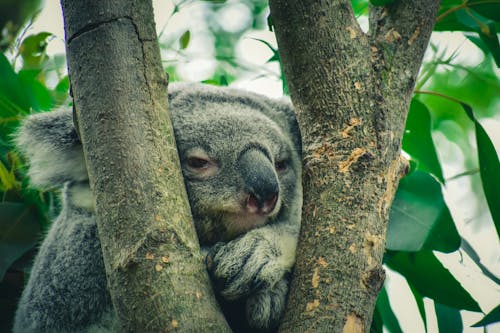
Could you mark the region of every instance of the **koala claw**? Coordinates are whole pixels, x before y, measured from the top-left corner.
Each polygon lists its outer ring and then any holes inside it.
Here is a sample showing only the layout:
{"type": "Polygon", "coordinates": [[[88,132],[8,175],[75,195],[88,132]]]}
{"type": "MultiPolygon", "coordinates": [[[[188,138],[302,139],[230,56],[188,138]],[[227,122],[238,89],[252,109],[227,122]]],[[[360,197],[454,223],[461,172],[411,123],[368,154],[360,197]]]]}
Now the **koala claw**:
{"type": "Polygon", "coordinates": [[[261,290],[251,295],[246,302],[246,316],[249,326],[256,331],[261,332],[267,332],[277,326],[280,320],[285,308],[287,292],[288,292],[288,282],[286,278],[282,278],[274,287],[261,290]]]}
{"type": "Polygon", "coordinates": [[[280,254],[276,247],[268,240],[262,237],[257,233],[249,233],[242,237],[224,244],[220,243],[216,244],[209,252],[207,256],[207,267],[213,283],[215,290],[227,300],[236,300],[257,291],[272,287],[282,278],[286,272],[286,268],[281,266],[278,260],[280,254]]]}

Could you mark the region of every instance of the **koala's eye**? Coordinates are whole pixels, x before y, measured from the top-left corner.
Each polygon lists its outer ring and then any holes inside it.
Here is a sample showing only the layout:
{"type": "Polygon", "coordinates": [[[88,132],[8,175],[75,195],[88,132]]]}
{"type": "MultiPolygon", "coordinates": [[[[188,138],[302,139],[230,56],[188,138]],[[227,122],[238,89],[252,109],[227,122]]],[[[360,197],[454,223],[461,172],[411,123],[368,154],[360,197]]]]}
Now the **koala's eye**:
{"type": "Polygon", "coordinates": [[[205,169],[209,167],[211,163],[209,160],[203,158],[197,157],[189,157],[187,160],[187,164],[190,168],[195,169],[205,169]]]}
{"type": "Polygon", "coordinates": [[[281,160],[277,160],[275,163],[275,169],[279,172],[287,170],[289,166],[289,161],[287,159],[283,159],[281,160]]]}

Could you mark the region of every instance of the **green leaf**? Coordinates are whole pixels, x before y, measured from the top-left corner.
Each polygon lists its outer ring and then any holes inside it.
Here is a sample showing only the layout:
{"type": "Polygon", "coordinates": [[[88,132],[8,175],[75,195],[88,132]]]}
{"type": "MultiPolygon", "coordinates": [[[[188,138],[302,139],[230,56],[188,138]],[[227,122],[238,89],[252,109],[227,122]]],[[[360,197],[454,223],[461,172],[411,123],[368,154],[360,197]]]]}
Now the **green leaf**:
{"type": "Polygon", "coordinates": [[[10,64],[3,54],[0,54],[0,117],[12,118],[29,112],[30,107],[37,111],[42,110],[49,110],[53,105],[53,100],[48,89],[37,80],[37,76],[41,73],[39,69],[23,70],[16,74],[13,70],[10,64]]]}
{"type": "Polygon", "coordinates": [[[498,198],[497,193],[500,186],[500,162],[495,148],[488,135],[482,126],[477,120],[471,106],[462,102],[458,102],[462,107],[469,118],[474,122],[479,163],[481,180],[482,181],[483,189],[497,233],[497,235],[500,235],[500,206],[498,203],[498,198]]]}
{"type": "Polygon", "coordinates": [[[16,37],[29,19],[33,19],[42,8],[42,0],[25,0],[21,1],[9,0],[2,0],[0,3],[0,31],[2,32],[0,38],[0,51],[3,52],[15,41],[16,37]]]}
{"type": "Polygon", "coordinates": [[[19,258],[36,244],[38,239],[37,237],[40,230],[40,226],[37,219],[36,209],[31,205],[27,205],[24,203],[4,202],[0,204],[0,282],[5,273],[12,263],[19,258]]]}
{"type": "Polygon", "coordinates": [[[370,328],[370,333],[383,333],[383,324],[382,319],[380,313],[376,307],[375,310],[373,314],[372,322],[370,328]]]}
{"type": "Polygon", "coordinates": [[[413,286],[409,285],[409,287],[413,295],[417,305],[425,330],[427,333],[427,328],[426,315],[424,301],[422,296],[413,286]]]}
{"type": "MultiPolygon", "coordinates": [[[[499,22],[500,2],[497,1],[493,2],[486,2],[483,0],[472,0],[465,2],[462,0],[442,0],[440,8],[437,17],[436,24],[434,28],[435,31],[478,31],[469,24],[464,23],[460,17],[458,16],[464,13],[473,13],[477,15],[481,15],[494,21],[499,22]]],[[[498,22],[494,26],[499,27],[498,22]]]]}
{"type": "Polygon", "coordinates": [[[355,16],[358,17],[362,15],[368,15],[369,13],[369,2],[365,0],[352,0],[351,3],[351,5],[354,11],[355,16]]]}
{"type": "Polygon", "coordinates": [[[5,191],[13,189],[19,186],[19,184],[16,179],[13,171],[8,169],[1,160],[0,162],[0,190],[5,192],[5,191]]]}
{"type": "Polygon", "coordinates": [[[60,105],[65,102],[68,98],[69,88],[70,84],[69,83],[69,77],[66,75],[59,81],[55,88],[51,91],[51,95],[55,105],[60,105]]]}
{"type": "Polygon", "coordinates": [[[451,308],[445,305],[436,302],[434,303],[438,326],[439,332],[454,333],[463,333],[463,328],[462,319],[459,310],[455,309],[456,308],[451,308]]]}
{"type": "Polygon", "coordinates": [[[395,1],[396,0],[370,0],[370,3],[375,6],[384,6],[389,4],[395,1]]]}
{"type": "Polygon", "coordinates": [[[27,113],[30,107],[28,99],[16,73],[14,71],[4,54],[0,53],[0,100],[3,102],[0,109],[0,117],[10,117],[17,114],[17,109],[20,109],[27,113]],[[5,108],[4,105],[10,105],[10,108],[5,108]]]}
{"type": "Polygon", "coordinates": [[[444,201],[439,183],[430,175],[421,171],[415,171],[401,180],[390,211],[386,246],[388,250],[411,251],[418,251],[422,249],[438,250],[444,252],[453,252],[460,246],[460,238],[448,209],[444,201]]]}
{"type": "Polygon", "coordinates": [[[403,138],[403,150],[409,154],[413,160],[418,161],[417,169],[431,173],[442,183],[444,183],[441,166],[435,149],[434,143],[432,139],[431,132],[432,127],[430,113],[425,105],[415,98],[413,98],[410,105],[410,109],[406,123],[405,132],[403,138]]]}
{"type": "Polygon", "coordinates": [[[487,314],[479,321],[473,325],[471,326],[474,327],[479,327],[486,326],[490,324],[500,322],[500,305],[497,305],[492,311],[487,314]]]}
{"type": "Polygon", "coordinates": [[[394,333],[402,333],[402,330],[396,317],[393,312],[389,302],[389,299],[385,286],[381,289],[376,302],[376,307],[381,317],[383,324],[388,330],[389,332],[394,333]]]}
{"type": "Polygon", "coordinates": [[[471,0],[467,3],[469,7],[483,16],[499,23],[500,19],[500,1],[471,0]]]}
{"type": "Polygon", "coordinates": [[[423,296],[428,297],[439,303],[458,309],[462,309],[471,311],[480,312],[480,307],[471,296],[460,284],[455,278],[440,262],[431,251],[421,251],[415,253],[395,252],[385,258],[387,258],[386,264],[392,269],[403,275],[411,286],[423,296]]]}
{"type": "Polygon", "coordinates": [[[219,85],[222,86],[229,86],[229,83],[227,79],[226,75],[222,75],[220,76],[219,85]]]}
{"type": "Polygon", "coordinates": [[[48,89],[37,80],[37,77],[40,72],[39,70],[21,70],[18,74],[19,79],[25,91],[25,93],[29,101],[32,108],[37,111],[46,110],[50,110],[54,104],[51,94],[48,89]]]}
{"type": "Polygon", "coordinates": [[[261,39],[255,38],[251,38],[264,44],[272,51],[273,55],[266,61],[267,63],[271,62],[276,61],[280,62],[280,58],[278,49],[273,47],[269,42],[261,39]]]}
{"type": "Polygon", "coordinates": [[[190,31],[188,30],[186,30],[182,35],[179,40],[180,47],[181,51],[182,49],[186,49],[188,47],[190,40],[190,31]]]}
{"type": "Polygon", "coordinates": [[[493,23],[487,23],[488,28],[487,33],[483,32],[479,33],[481,40],[485,43],[492,55],[497,67],[500,67],[500,45],[497,33],[497,29],[493,23]]]}
{"type": "Polygon", "coordinates": [[[483,188],[490,211],[492,217],[497,231],[497,235],[500,235],[500,205],[498,199],[498,191],[500,184],[500,163],[495,148],[487,134],[481,125],[477,122],[475,122],[476,140],[477,142],[480,172],[483,188]]]}
{"type": "Polygon", "coordinates": [[[464,33],[464,36],[470,41],[478,47],[486,55],[491,54],[491,53],[488,47],[484,41],[479,37],[474,34],[470,33],[464,33]]]}
{"type": "Polygon", "coordinates": [[[40,32],[40,33],[26,37],[23,41],[20,47],[19,52],[23,60],[23,69],[39,69],[43,66],[44,62],[48,60],[48,57],[46,53],[46,48],[48,44],[47,39],[54,34],[47,32],[40,32]]]}
{"type": "Polygon", "coordinates": [[[481,261],[481,259],[474,249],[470,244],[465,238],[462,238],[461,245],[461,250],[467,254],[474,263],[475,263],[485,276],[492,280],[496,284],[500,285],[500,278],[498,277],[487,268],[481,261]]]}
{"type": "Polygon", "coordinates": [[[461,239],[449,210],[444,202],[443,203],[444,207],[441,212],[434,224],[423,247],[425,249],[430,250],[434,250],[446,253],[452,252],[456,250],[460,247],[461,239]]]}
{"type": "Polygon", "coordinates": [[[497,66],[500,67],[500,46],[497,34],[496,24],[491,20],[481,15],[473,10],[461,10],[456,13],[457,19],[463,24],[469,27],[478,33],[481,39],[485,44],[487,46],[493,57],[497,66]]]}

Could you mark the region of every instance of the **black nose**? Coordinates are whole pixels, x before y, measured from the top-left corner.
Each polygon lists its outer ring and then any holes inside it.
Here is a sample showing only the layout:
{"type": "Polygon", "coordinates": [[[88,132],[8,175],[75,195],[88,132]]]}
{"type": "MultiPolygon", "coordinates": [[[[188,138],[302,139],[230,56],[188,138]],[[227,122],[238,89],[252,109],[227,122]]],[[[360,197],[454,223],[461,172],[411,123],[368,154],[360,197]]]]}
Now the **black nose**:
{"type": "Polygon", "coordinates": [[[244,152],[239,158],[239,166],[241,174],[245,184],[245,188],[249,195],[246,201],[246,207],[250,213],[255,213],[268,214],[274,209],[278,201],[279,195],[279,186],[273,163],[262,150],[253,148],[244,152]]]}
{"type": "Polygon", "coordinates": [[[276,205],[278,198],[278,192],[269,195],[267,198],[259,198],[254,194],[250,194],[247,199],[246,203],[246,207],[249,212],[254,213],[268,214],[272,212],[276,205]]]}

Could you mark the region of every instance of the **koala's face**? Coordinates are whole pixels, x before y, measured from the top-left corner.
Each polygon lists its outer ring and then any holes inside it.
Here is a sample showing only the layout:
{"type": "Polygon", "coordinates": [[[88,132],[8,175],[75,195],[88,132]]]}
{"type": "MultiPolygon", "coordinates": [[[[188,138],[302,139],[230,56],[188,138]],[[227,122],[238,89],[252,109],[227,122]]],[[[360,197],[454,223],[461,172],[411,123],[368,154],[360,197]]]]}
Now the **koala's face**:
{"type": "Polygon", "coordinates": [[[172,118],[184,176],[196,228],[201,244],[212,244],[218,241],[228,241],[253,228],[269,223],[283,214],[287,214],[287,208],[296,194],[297,180],[300,176],[299,157],[288,134],[284,134],[280,126],[256,109],[242,105],[218,103],[214,104],[209,103],[201,105],[194,105],[188,110],[177,111],[172,107],[172,118]]]}

